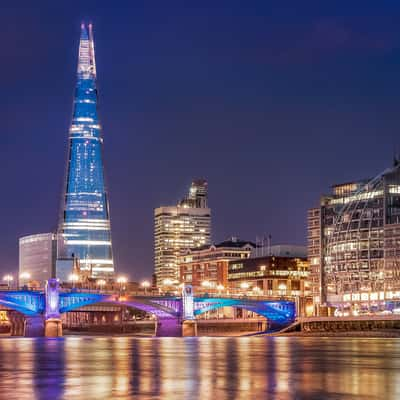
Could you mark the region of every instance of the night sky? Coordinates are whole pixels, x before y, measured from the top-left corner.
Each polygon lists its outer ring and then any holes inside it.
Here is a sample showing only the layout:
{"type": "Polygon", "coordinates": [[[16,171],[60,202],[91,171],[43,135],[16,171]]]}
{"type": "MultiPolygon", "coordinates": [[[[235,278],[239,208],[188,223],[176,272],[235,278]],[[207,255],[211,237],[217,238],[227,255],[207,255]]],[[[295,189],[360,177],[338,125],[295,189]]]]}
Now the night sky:
{"type": "Polygon", "coordinates": [[[332,184],[375,175],[392,163],[394,148],[400,150],[400,4],[394,1],[233,1],[98,1],[16,1],[2,2],[0,13],[0,44],[2,55],[0,65],[0,160],[1,188],[0,272],[18,272],[18,237],[29,234],[48,232],[57,226],[65,166],[68,130],[71,118],[80,25],[82,21],[93,21],[100,99],[100,117],[103,127],[106,176],[109,190],[114,251],[117,270],[135,280],[150,277],[153,269],[153,208],[162,205],[173,205],[183,196],[194,177],[205,177],[209,182],[209,201],[213,215],[213,241],[221,241],[232,235],[254,241],[256,236],[271,234],[273,243],[306,244],[306,212],[332,184]]]}

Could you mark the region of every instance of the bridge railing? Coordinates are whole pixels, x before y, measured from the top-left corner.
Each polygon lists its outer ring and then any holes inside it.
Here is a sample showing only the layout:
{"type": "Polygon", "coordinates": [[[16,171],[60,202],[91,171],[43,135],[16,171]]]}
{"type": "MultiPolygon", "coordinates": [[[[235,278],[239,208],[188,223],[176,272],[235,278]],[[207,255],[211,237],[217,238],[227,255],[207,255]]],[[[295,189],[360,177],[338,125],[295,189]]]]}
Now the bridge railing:
{"type": "MultiPolygon", "coordinates": [[[[68,289],[62,288],[59,293],[88,293],[108,295],[119,295],[122,297],[136,297],[161,298],[182,297],[171,292],[165,292],[161,293],[157,292],[149,292],[145,293],[142,291],[127,291],[109,290],[77,288],[72,289],[68,289]]],[[[238,299],[244,299],[256,301],[295,301],[295,297],[279,296],[270,296],[231,294],[224,294],[202,293],[200,294],[194,293],[195,298],[205,298],[238,299]]]]}

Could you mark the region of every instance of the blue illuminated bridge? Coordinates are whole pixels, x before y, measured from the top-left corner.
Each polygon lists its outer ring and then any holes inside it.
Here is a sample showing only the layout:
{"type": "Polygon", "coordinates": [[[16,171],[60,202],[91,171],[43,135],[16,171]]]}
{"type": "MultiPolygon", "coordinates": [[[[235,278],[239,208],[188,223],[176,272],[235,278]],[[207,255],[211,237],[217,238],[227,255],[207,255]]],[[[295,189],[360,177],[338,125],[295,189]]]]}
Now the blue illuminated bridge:
{"type": "Polygon", "coordinates": [[[21,326],[14,329],[15,334],[27,336],[62,336],[61,317],[62,313],[73,311],[84,306],[100,303],[108,303],[128,306],[155,315],[157,320],[156,336],[182,336],[183,325],[195,323],[196,317],[203,313],[225,307],[236,307],[251,311],[264,317],[272,324],[283,327],[293,322],[296,314],[295,303],[291,301],[253,300],[246,298],[207,297],[194,297],[191,286],[184,287],[181,296],[147,296],[121,297],[117,294],[108,294],[72,291],[67,292],[61,291],[57,280],[52,279],[47,282],[45,291],[8,291],[0,292],[0,305],[12,310],[17,311],[19,316],[23,316],[21,326]]]}

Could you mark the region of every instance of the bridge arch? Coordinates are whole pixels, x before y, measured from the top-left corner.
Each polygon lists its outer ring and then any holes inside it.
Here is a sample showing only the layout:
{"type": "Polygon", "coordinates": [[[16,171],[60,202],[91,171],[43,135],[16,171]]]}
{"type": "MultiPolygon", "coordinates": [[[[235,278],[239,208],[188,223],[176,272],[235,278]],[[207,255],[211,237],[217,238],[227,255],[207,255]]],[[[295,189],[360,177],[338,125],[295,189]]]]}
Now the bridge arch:
{"type": "Polygon", "coordinates": [[[11,310],[17,311],[25,316],[33,317],[34,316],[39,316],[43,312],[45,307],[42,293],[38,292],[26,291],[21,291],[15,292],[11,291],[7,291],[0,294],[0,305],[4,306],[11,310]]]}
{"type": "Polygon", "coordinates": [[[154,315],[158,318],[178,318],[180,315],[179,299],[175,298],[170,299],[166,298],[154,299],[150,300],[145,297],[135,297],[124,300],[115,295],[108,295],[93,293],[88,293],[73,292],[69,293],[60,293],[60,313],[71,311],[84,306],[97,304],[98,303],[104,303],[128,306],[154,315]]]}
{"type": "Polygon", "coordinates": [[[220,308],[227,307],[241,308],[255,313],[266,318],[270,321],[279,324],[288,324],[295,320],[295,303],[288,301],[256,301],[244,299],[216,298],[202,298],[196,300],[194,314],[195,316],[200,315],[208,311],[212,311],[220,308]]]}
{"type": "Polygon", "coordinates": [[[104,303],[122,305],[130,307],[152,314],[156,316],[156,336],[172,336],[174,337],[182,335],[181,314],[181,301],[177,298],[155,298],[150,300],[145,297],[134,297],[123,300],[115,295],[107,295],[74,292],[70,293],[60,293],[60,313],[76,310],[78,308],[88,305],[92,305],[98,303],[104,303]]]}

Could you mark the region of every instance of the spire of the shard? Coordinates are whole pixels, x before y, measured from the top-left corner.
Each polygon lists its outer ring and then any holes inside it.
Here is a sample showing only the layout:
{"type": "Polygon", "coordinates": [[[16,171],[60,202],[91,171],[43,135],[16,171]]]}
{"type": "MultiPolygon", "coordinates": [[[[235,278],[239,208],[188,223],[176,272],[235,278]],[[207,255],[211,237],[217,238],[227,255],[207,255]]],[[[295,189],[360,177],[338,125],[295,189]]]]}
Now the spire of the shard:
{"type": "Polygon", "coordinates": [[[90,23],[87,28],[83,22],[81,25],[81,31],[79,48],[78,69],[77,68],[78,76],[87,79],[91,77],[95,78],[96,76],[95,55],[94,50],[94,46],[93,31],[92,26],[90,23]]]}

